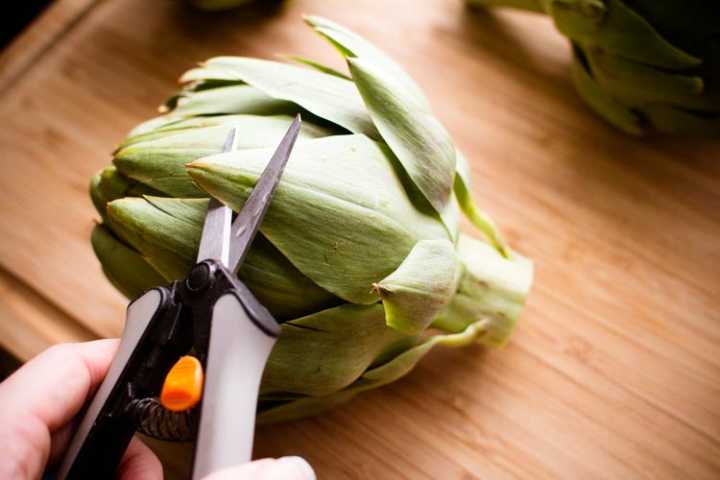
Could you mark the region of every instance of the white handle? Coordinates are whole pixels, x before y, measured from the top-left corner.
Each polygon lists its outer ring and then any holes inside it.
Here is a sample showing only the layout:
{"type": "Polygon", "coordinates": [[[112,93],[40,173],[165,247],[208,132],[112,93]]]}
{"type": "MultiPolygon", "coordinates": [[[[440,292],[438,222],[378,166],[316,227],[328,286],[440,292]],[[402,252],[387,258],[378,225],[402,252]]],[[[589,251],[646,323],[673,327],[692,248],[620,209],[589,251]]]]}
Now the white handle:
{"type": "Polygon", "coordinates": [[[233,294],[226,294],[218,299],[213,309],[200,422],[193,471],[193,480],[199,480],[216,471],[246,462],[251,461],[258,393],[264,368],[276,338],[265,333],[249,318],[238,298],[233,294]]]}
{"type": "Polygon", "coordinates": [[[91,429],[95,423],[112,390],[131,356],[161,303],[162,297],[158,290],[149,290],[129,305],[127,311],[127,317],[119,348],[100,387],[89,405],[83,418],[71,441],[56,480],[64,480],[75,461],[91,429]]]}

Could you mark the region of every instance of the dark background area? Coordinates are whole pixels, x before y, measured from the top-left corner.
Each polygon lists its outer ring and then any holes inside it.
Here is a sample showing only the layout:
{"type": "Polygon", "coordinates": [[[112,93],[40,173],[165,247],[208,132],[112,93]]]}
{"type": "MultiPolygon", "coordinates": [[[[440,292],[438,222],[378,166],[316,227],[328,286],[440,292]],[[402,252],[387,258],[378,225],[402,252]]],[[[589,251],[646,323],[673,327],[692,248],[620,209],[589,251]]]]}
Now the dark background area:
{"type": "Polygon", "coordinates": [[[34,19],[38,15],[50,4],[50,0],[24,0],[20,2],[13,2],[12,8],[8,8],[0,20],[0,48],[4,47],[34,19]]]}
{"type": "Polygon", "coordinates": [[[11,355],[2,349],[0,349],[0,382],[4,379],[18,367],[19,367],[19,362],[11,355]]]}

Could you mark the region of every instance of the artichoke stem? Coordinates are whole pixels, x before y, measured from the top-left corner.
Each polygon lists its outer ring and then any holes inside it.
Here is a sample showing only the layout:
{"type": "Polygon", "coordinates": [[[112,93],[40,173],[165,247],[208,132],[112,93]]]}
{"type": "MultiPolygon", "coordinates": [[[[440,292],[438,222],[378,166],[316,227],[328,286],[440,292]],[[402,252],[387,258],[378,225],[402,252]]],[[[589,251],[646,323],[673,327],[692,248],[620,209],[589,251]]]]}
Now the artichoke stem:
{"type": "Polygon", "coordinates": [[[507,7],[540,13],[545,13],[542,4],[539,0],[467,0],[468,5],[480,7],[507,7]]]}
{"type": "Polygon", "coordinates": [[[483,345],[495,347],[505,344],[509,338],[522,310],[532,282],[533,272],[532,262],[512,251],[509,258],[503,257],[491,246],[484,242],[461,235],[458,242],[457,251],[458,257],[464,266],[464,271],[460,279],[458,289],[446,309],[432,322],[434,327],[446,332],[457,333],[465,330],[469,325],[477,324],[483,333],[476,338],[483,345]]]}

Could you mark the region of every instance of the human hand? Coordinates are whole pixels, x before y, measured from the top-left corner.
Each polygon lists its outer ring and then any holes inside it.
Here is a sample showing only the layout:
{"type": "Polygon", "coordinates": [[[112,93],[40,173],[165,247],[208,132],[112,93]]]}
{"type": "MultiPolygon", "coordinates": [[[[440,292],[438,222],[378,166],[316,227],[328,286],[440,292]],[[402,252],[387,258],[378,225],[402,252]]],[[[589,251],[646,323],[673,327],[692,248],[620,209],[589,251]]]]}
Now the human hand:
{"type": "MultiPolygon", "coordinates": [[[[104,377],[118,346],[118,340],[101,340],[92,342],[56,345],[37,356],[0,384],[0,442],[4,452],[0,460],[0,478],[10,480],[38,480],[48,466],[52,466],[61,458],[71,438],[73,426],[71,422],[104,377]]],[[[299,457],[285,457],[280,459],[264,459],[215,473],[205,480],[240,480],[247,479],[270,480],[314,480],[315,476],[309,464],[299,457]]],[[[162,480],[162,467],[154,453],[137,438],[133,438],[119,466],[118,478],[122,480],[162,480]]]]}

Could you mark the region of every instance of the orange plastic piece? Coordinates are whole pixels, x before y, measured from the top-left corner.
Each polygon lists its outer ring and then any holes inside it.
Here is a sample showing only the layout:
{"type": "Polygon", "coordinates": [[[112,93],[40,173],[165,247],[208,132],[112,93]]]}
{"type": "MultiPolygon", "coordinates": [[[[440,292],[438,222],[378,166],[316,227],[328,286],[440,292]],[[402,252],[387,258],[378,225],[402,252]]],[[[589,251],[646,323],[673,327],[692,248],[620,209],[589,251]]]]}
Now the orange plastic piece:
{"type": "Polygon", "coordinates": [[[195,406],[201,400],[204,378],[203,369],[199,360],[192,356],[183,356],[176,363],[167,374],[163,386],[160,397],[161,404],[167,409],[173,411],[182,411],[187,410],[195,406]]]}

